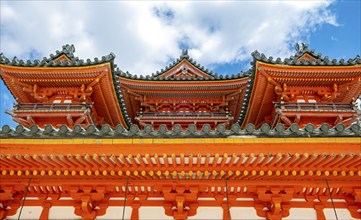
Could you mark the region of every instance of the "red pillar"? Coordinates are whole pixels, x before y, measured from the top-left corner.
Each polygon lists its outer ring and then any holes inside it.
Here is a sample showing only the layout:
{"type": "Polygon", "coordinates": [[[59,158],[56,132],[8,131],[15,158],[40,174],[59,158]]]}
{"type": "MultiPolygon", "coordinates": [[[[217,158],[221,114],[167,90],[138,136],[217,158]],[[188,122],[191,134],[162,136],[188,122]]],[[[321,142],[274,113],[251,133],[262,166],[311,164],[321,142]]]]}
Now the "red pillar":
{"type": "Polygon", "coordinates": [[[324,207],[322,204],[315,204],[314,209],[315,207],[317,218],[317,220],[326,220],[325,216],[323,211],[324,207]]]}
{"type": "Polygon", "coordinates": [[[140,203],[136,202],[135,202],[131,204],[132,209],[131,218],[129,219],[134,220],[139,220],[139,213],[140,203]]]}
{"type": "Polygon", "coordinates": [[[228,205],[223,203],[221,206],[222,206],[223,212],[223,220],[231,220],[231,218],[230,209],[228,205]]]}
{"type": "Polygon", "coordinates": [[[51,207],[51,203],[49,202],[44,202],[42,206],[43,208],[43,209],[39,218],[41,220],[48,220],[49,216],[49,212],[51,207]]]}

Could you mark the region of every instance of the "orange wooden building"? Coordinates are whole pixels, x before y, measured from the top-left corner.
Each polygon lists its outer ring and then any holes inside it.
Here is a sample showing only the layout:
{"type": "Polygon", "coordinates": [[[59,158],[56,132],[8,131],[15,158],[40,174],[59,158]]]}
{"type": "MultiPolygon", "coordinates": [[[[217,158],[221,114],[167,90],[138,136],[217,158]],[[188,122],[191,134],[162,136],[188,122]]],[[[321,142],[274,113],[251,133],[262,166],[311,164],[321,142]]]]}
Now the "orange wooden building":
{"type": "Polygon", "coordinates": [[[331,60],[311,50],[304,44],[297,44],[295,55],[285,59],[268,57],[255,51],[251,69],[232,76],[215,74],[194,61],[185,49],[179,58],[160,71],[146,76],[138,76],[119,70],[114,62],[115,57],[112,53],[99,59],[82,60],[74,56],[74,45],[65,45],[61,50],[40,61],[11,60],[0,54],[0,76],[16,100],[13,109],[7,111],[19,125],[14,129],[6,125],[1,128],[0,167],[0,219],[249,219],[361,219],[361,142],[360,111],[355,104],[361,93],[361,60],[359,56],[348,60],[331,60]]]}

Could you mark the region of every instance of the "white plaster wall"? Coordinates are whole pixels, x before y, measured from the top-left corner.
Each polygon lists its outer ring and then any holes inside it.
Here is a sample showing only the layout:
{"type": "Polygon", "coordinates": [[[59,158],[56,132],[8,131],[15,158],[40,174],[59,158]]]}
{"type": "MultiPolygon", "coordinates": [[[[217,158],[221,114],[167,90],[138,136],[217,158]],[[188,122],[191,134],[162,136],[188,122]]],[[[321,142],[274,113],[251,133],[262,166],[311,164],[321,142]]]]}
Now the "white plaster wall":
{"type": "MultiPolygon", "coordinates": [[[[28,220],[39,219],[40,215],[42,211],[42,207],[40,206],[24,206],[22,210],[20,219],[24,220],[28,220]]],[[[21,209],[20,207],[17,211],[17,212],[15,215],[6,217],[6,219],[12,220],[15,219],[17,220],[19,216],[20,210],[21,209]]]]}
{"type": "Polygon", "coordinates": [[[283,218],[283,220],[304,220],[317,219],[317,217],[315,209],[311,208],[291,208],[290,211],[290,213],[288,217],[283,218]]]}
{"type": "Polygon", "coordinates": [[[233,207],[229,209],[231,210],[230,211],[232,220],[236,220],[243,219],[252,220],[265,219],[260,217],[256,215],[256,209],[252,207],[233,207]]]}
{"type": "MultiPolygon", "coordinates": [[[[337,216],[339,220],[353,220],[356,218],[352,218],[349,211],[346,209],[336,209],[337,216]]],[[[327,220],[336,220],[336,215],[335,217],[334,209],[330,208],[326,208],[328,209],[324,209],[324,213],[327,220]]]]}
{"type": "MultiPolygon", "coordinates": [[[[119,219],[123,219],[123,207],[108,207],[106,211],[106,214],[102,216],[99,216],[95,219],[100,220],[110,220],[119,219]]],[[[126,207],[124,213],[124,219],[130,219],[131,215],[132,209],[131,207],[126,207]]]]}
{"type": "Polygon", "coordinates": [[[202,220],[200,219],[208,220],[215,219],[219,220],[223,219],[223,209],[220,207],[200,207],[198,208],[197,209],[197,214],[188,218],[190,220],[202,220]]]}
{"type": "Polygon", "coordinates": [[[139,210],[139,219],[142,220],[144,219],[149,220],[169,220],[173,219],[172,217],[165,215],[165,211],[163,207],[143,207],[141,206],[139,210]]]}
{"type": "Polygon", "coordinates": [[[67,206],[67,207],[54,206],[50,208],[49,213],[49,220],[61,220],[65,219],[70,220],[81,219],[81,217],[74,214],[74,207],[67,206]]]}
{"type": "MultiPolygon", "coordinates": [[[[198,207],[196,216],[188,217],[189,220],[210,220],[215,219],[219,220],[223,218],[223,209],[219,207],[198,207]]],[[[170,220],[174,218],[166,216],[163,207],[140,207],[139,212],[139,220],[170,220]]],[[[82,218],[74,214],[74,207],[59,207],[55,206],[50,208],[49,213],[49,220],[78,220],[82,218]]],[[[291,208],[289,217],[283,218],[285,220],[301,220],[316,219],[316,210],[309,208],[291,208]]],[[[230,209],[232,220],[239,220],[243,219],[248,220],[254,220],[263,219],[265,218],[258,217],[254,208],[233,208],[230,209]]],[[[39,219],[40,215],[42,211],[42,207],[38,206],[24,206],[22,212],[20,219],[27,220],[39,219]]],[[[123,213],[123,207],[108,207],[106,215],[98,216],[96,220],[105,220],[122,219],[123,213]]],[[[337,215],[339,220],[354,220],[347,209],[336,209],[337,215]]],[[[327,220],[336,220],[333,208],[329,208],[324,210],[324,213],[327,220]]],[[[132,210],[131,207],[126,207],[125,212],[124,219],[130,219],[132,210]]],[[[18,219],[20,208],[19,208],[17,213],[13,216],[9,216],[5,219],[14,220],[18,219]]]]}

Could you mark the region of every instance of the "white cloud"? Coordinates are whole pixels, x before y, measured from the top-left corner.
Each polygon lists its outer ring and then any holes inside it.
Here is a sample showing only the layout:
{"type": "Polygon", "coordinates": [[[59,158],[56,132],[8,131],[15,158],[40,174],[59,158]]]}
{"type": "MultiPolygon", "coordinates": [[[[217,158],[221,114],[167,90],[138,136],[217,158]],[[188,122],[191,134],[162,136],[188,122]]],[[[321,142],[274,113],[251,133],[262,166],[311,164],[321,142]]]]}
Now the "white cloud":
{"type": "Polygon", "coordinates": [[[192,2],[188,1],[174,2],[134,2],[112,1],[104,3],[97,1],[59,1],[51,2],[41,1],[37,2],[31,1],[1,1],[1,50],[7,57],[16,56],[27,59],[34,50],[45,56],[61,48],[62,44],[71,43],[76,46],[76,55],[84,59],[107,54],[112,51],[117,55],[116,62],[120,68],[138,74],[149,74],[163,67],[172,58],[180,56],[180,45],[189,45],[191,56],[204,65],[213,65],[237,62],[250,58],[250,53],[256,49],[269,55],[285,57],[293,53],[293,49],[289,46],[306,37],[319,26],[325,24],[338,25],[335,17],[328,9],[331,1],[262,1],[250,2],[246,1],[232,2],[192,2]]]}

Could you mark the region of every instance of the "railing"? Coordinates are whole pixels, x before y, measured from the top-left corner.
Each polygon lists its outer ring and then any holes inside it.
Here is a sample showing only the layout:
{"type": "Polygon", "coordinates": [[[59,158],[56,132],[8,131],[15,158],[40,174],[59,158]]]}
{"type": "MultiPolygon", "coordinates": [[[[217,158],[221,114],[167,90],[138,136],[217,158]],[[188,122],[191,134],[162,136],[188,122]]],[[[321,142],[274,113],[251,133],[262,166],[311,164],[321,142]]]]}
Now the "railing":
{"type": "Polygon", "coordinates": [[[79,110],[83,110],[90,109],[91,107],[91,105],[87,104],[78,104],[64,103],[66,104],[60,103],[53,103],[49,104],[37,103],[19,103],[14,105],[14,110],[27,111],[51,110],[64,110],[68,111],[79,110]]]}
{"type": "Polygon", "coordinates": [[[228,113],[218,112],[209,113],[209,112],[200,113],[192,112],[162,112],[158,113],[152,112],[148,112],[146,113],[140,113],[139,112],[138,117],[228,117],[229,115],[228,113]]]}
{"type": "Polygon", "coordinates": [[[288,110],[328,110],[332,111],[341,110],[355,110],[355,106],[353,104],[349,103],[336,103],[338,102],[332,103],[286,103],[274,102],[276,108],[278,108],[288,110]]]}

